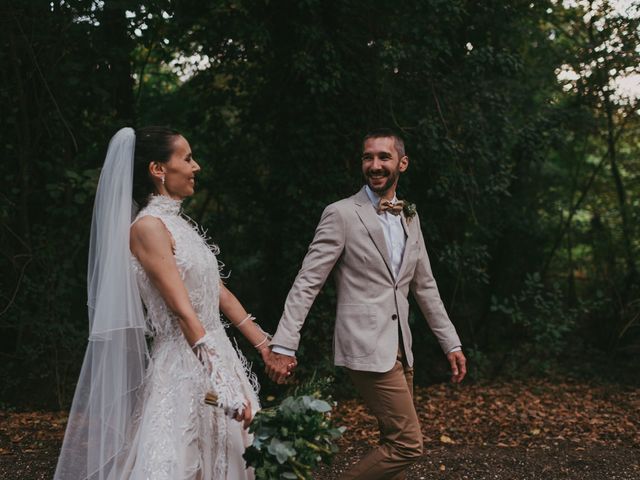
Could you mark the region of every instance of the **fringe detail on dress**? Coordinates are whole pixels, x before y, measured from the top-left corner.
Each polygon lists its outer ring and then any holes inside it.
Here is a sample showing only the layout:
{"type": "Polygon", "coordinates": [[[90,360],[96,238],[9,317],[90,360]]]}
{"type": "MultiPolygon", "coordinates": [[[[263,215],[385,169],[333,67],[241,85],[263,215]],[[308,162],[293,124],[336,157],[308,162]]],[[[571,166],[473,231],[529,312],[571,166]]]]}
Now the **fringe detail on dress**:
{"type": "Polygon", "coordinates": [[[225,264],[217,258],[220,253],[220,249],[218,245],[214,243],[212,239],[208,234],[208,230],[199,224],[185,213],[181,211],[181,216],[187,220],[192,227],[198,234],[216,257],[218,264],[218,268],[221,279],[226,279],[230,277],[230,270],[228,273],[224,273],[225,264]]]}
{"type": "Polygon", "coordinates": [[[260,390],[260,385],[256,374],[252,370],[252,363],[248,361],[244,355],[239,347],[235,338],[233,338],[233,345],[242,366],[245,372],[250,385],[255,394],[257,398],[260,390]]]}

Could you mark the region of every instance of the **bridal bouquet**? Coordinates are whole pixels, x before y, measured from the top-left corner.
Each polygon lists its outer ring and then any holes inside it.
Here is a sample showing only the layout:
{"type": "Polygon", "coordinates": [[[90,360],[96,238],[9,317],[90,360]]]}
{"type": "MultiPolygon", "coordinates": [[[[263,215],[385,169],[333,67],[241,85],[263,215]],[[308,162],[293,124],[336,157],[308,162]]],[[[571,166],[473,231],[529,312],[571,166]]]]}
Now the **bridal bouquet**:
{"type": "Polygon", "coordinates": [[[314,468],[322,462],[327,464],[338,449],[335,441],[344,433],[345,427],[336,427],[331,418],[332,403],[330,397],[322,398],[321,390],[316,382],[299,388],[293,395],[286,397],[278,406],[261,410],[256,415],[250,427],[250,431],[254,436],[253,444],[243,453],[248,466],[254,467],[257,480],[287,479],[300,480],[311,479],[314,468]]]}

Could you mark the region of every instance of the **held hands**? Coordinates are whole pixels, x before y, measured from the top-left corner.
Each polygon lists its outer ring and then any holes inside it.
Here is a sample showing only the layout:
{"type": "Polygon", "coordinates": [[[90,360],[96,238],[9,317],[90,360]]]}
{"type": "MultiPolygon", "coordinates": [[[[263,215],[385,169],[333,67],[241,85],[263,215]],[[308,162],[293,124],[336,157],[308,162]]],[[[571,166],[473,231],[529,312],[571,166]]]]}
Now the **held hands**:
{"type": "Polygon", "coordinates": [[[463,379],[467,373],[466,366],[466,359],[462,351],[455,351],[447,354],[447,358],[451,366],[452,375],[451,379],[452,383],[460,383],[463,379]]]}
{"type": "Polygon", "coordinates": [[[265,370],[271,380],[279,384],[284,384],[291,376],[294,370],[297,365],[297,361],[295,357],[281,354],[273,352],[270,348],[265,348],[260,352],[265,363],[265,370]]]}

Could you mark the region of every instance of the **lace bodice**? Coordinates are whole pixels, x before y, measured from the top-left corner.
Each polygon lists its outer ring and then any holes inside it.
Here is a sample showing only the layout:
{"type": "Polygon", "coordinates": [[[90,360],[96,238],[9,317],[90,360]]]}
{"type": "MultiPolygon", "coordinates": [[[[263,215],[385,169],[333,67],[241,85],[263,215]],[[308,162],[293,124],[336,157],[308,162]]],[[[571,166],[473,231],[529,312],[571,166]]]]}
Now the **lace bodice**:
{"type": "MultiPolygon", "coordinates": [[[[207,332],[214,332],[222,327],[219,314],[219,270],[217,258],[218,248],[212,244],[208,244],[206,234],[189,218],[181,212],[181,201],[162,195],[150,196],[149,204],[139,212],[135,221],[145,216],[150,215],[160,219],[166,227],[172,238],[175,259],[182,279],[188,292],[193,307],[207,332]]],[[[132,256],[132,261],[137,275],[140,292],[147,310],[147,327],[151,336],[182,336],[174,314],[168,310],[164,301],[157,290],[152,285],[146,273],[136,258],[132,256]]]]}

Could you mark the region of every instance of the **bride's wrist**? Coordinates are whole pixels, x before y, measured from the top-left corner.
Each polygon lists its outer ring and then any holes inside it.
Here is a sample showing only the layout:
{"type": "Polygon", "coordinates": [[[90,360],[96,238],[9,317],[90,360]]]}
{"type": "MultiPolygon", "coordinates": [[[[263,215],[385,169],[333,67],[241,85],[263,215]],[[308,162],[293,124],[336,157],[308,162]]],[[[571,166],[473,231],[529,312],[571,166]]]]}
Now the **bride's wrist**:
{"type": "Polygon", "coordinates": [[[238,329],[247,322],[251,323],[255,329],[248,329],[244,328],[242,333],[252,342],[253,347],[257,350],[262,354],[264,349],[268,347],[268,342],[271,340],[272,336],[264,331],[256,322],[256,317],[249,312],[241,321],[233,325],[238,329]],[[260,334],[264,336],[264,337],[256,343],[251,337],[260,334]]]}
{"type": "Polygon", "coordinates": [[[258,343],[253,345],[256,350],[261,353],[266,348],[268,348],[268,343],[271,338],[272,337],[268,334],[264,332],[261,332],[264,334],[264,338],[258,343]]]}
{"type": "Polygon", "coordinates": [[[262,359],[262,360],[266,362],[268,358],[271,351],[270,345],[266,344],[264,345],[266,346],[257,349],[259,354],[262,359]]]}

